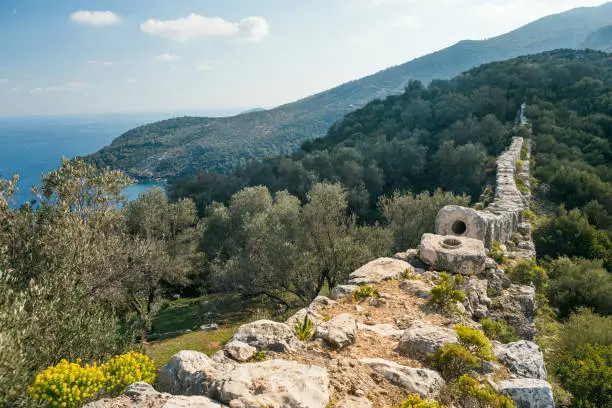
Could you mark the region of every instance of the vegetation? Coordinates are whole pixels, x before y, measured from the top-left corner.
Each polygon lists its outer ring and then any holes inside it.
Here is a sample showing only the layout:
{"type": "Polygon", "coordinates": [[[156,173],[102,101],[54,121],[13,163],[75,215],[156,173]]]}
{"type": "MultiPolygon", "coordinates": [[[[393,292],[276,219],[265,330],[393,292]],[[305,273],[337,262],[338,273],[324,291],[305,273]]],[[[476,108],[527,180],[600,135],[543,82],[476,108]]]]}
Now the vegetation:
{"type": "Polygon", "coordinates": [[[299,340],[305,341],[311,338],[312,334],[313,325],[311,320],[309,318],[307,313],[304,317],[303,321],[297,321],[294,327],[297,336],[299,340]]]}
{"type": "Polygon", "coordinates": [[[445,379],[450,380],[456,379],[467,372],[469,370],[477,367],[478,363],[477,357],[468,350],[465,346],[458,344],[446,343],[428,356],[429,361],[432,367],[436,368],[445,379]]]}
{"type": "Polygon", "coordinates": [[[464,406],[479,406],[493,408],[516,408],[516,406],[510,398],[504,395],[495,392],[495,390],[488,384],[482,384],[476,379],[466,374],[461,376],[457,382],[457,386],[461,393],[463,394],[464,406]]]}
{"type": "Polygon", "coordinates": [[[462,275],[455,275],[451,277],[451,275],[445,272],[440,274],[439,283],[431,289],[432,301],[436,304],[443,310],[448,313],[454,313],[456,310],[456,302],[464,301],[465,293],[459,288],[466,282],[462,275]]]}
{"type": "Polygon", "coordinates": [[[504,252],[504,251],[501,247],[501,245],[500,241],[495,240],[497,241],[493,241],[492,246],[489,252],[489,255],[497,264],[502,265],[506,263],[507,261],[507,257],[504,252]]]}
{"type": "Polygon", "coordinates": [[[461,345],[463,346],[480,359],[488,361],[494,359],[494,357],[490,342],[480,330],[462,324],[458,324],[453,326],[461,345]]]}
{"type": "Polygon", "coordinates": [[[358,302],[364,300],[362,299],[371,298],[378,298],[379,294],[378,290],[374,287],[368,286],[362,285],[364,286],[360,286],[358,290],[353,291],[352,296],[354,300],[358,302]]]}
{"type": "Polygon", "coordinates": [[[536,260],[520,260],[514,265],[508,269],[507,274],[510,279],[515,283],[525,285],[529,285],[533,283],[538,291],[545,291],[548,283],[548,278],[546,270],[542,267],[538,265],[536,260]]]}
{"type": "Polygon", "coordinates": [[[444,406],[437,402],[432,400],[424,400],[419,396],[415,394],[410,394],[397,408],[444,408],[444,406]]]}
{"type": "Polygon", "coordinates": [[[503,343],[508,343],[518,341],[519,337],[517,336],[514,328],[504,321],[497,320],[493,320],[486,318],[479,321],[482,326],[484,332],[486,336],[490,339],[499,341],[503,343]]]}

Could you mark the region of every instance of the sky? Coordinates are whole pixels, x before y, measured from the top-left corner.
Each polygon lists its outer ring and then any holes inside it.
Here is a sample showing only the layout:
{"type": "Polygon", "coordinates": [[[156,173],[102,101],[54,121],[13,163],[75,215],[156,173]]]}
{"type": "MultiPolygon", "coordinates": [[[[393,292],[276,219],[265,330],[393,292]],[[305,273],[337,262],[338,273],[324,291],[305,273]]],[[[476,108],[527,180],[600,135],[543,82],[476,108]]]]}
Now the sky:
{"type": "Polygon", "coordinates": [[[446,47],[464,39],[484,39],[505,33],[544,16],[577,7],[603,5],[603,0],[195,0],[0,0],[0,116],[55,115],[202,109],[267,108],[296,100],[446,47]]]}

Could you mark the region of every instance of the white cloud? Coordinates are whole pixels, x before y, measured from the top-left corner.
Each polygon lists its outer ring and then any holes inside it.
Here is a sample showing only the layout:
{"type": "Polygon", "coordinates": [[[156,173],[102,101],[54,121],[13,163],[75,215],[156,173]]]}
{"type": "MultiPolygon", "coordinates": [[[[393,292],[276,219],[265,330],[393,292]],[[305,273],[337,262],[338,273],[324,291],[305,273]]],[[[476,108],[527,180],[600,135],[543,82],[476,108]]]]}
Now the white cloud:
{"type": "Polygon", "coordinates": [[[90,60],[89,59],[88,64],[94,65],[109,66],[115,65],[116,63],[112,61],[104,61],[94,60],[90,60]]]}
{"type": "Polygon", "coordinates": [[[252,41],[260,41],[269,35],[270,25],[263,17],[248,17],[243,19],[238,22],[231,22],[219,17],[208,17],[192,13],[187,17],[171,20],[164,20],[150,19],[140,25],[141,31],[152,35],[183,42],[202,37],[229,37],[240,38],[252,41]]]}
{"type": "Polygon", "coordinates": [[[7,83],[9,82],[9,79],[7,78],[0,78],[0,84],[7,83]]]}
{"type": "Polygon", "coordinates": [[[167,53],[162,53],[164,54],[160,54],[154,57],[157,60],[165,62],[175,62],[179,60],[180,58],[177,56],[167,53]]]}
{"type": "Polygon", "coordinates": [[[80,10],[70,15],[70,20],[76,23],[89,25],[94,26],[115,25],[121,23],[121,18],[116,14],[110,11],[94,11],[80,10]]]}
{"type": "Polygon", "coordinates": [[[62,91],[67,90],[71,88],[78,88],[82,87],[87,86],[87,83],[81,82],[71,82],[65,85],[46,87],[41,87],[35,88],[30,90],[30,94],[38,94],[58,91],[62,91]]]}

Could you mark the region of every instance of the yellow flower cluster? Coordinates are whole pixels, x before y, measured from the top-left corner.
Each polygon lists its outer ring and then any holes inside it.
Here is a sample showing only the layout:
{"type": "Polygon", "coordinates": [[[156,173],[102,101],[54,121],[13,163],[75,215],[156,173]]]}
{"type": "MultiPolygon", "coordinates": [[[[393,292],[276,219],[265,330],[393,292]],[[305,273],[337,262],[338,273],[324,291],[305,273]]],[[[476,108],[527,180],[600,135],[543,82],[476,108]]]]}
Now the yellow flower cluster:
{"type": "Polygon", "coordinates": [[[430,400],[424,400],[419,396],[415,394],[410,394],[408,398],[403,401],[398,408],[444,408],[444,406],[440,404],[436,401],[430,400]]]}
{"type": "Polygon", "coordinates": [[[140,381],[151,383],[155,380],[155,371],[154,362],[145,355],[131,351],[126,354],[116,356],[103,365],[91,364],[82,365],[80,359],[73,363],[63,360],[55,366],[50,366],[41,373],[37,375],[33,384],[29,389],[29,393],[32,398],[45,403],[51,407],[60,407],[75,408],[90,400],[100,391],[104,390],[112,394],[123,392],[129,384],[140,381]]]}
{"type": "Polygon", "coordinates": [[[121,392],[129,385],[135,382],[141,381],[152,383],[155,379],[155,367],[153,361],[145,355],[131,351],[129,353],[113,357],[110,361],[102,365],[102,369],[104,373],[107,382],[106,389],[111,392],[121,392]]]}
{"type": "Polygon", "coordinates": [[[104,387],[106,381],[103,373],[99,366],[95,364],[82,366],[80,359],[74,363],[70,363],[63,359],[59,364],[49,367],[40,374],[36,376],[34,383],[29,389],[30,395],[35,399],[46,402],[50,407],[78,407],[83,402],[91,398],[104,387]]]}

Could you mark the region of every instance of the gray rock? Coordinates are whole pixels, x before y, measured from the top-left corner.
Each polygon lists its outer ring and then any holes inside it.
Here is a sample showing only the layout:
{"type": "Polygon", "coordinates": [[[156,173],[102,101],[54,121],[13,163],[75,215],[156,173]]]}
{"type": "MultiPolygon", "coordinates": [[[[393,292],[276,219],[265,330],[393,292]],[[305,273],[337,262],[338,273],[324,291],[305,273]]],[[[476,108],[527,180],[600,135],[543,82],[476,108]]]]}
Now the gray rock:
{"type": "Polygon", "coordinates": [[[465,275],[475,275],[483,272],[485,268],[486,252],[482,241],[470,238],[451,236],[445,236],[430,234],[423,234],[420,246],[420,256],[423,261],[438,271],[446,271],[452,273],[459,273],[465,275]]]}
{"type": "Polygon", "coordinates": [[[427,300],[431,300],[431,293],[432,285],[424,281],[416,279],[409,280],[400,280],[399,285],[400,289],[407,293],[421,298],[427,300]]]}
{"type": "Polygon", "coordinates": [[[360,289],[358,285],[337,285],[331,290],[330,297],[333,300],[337,301],[343,299],[352,298],[352,293],[360,289]]]}
{"type": "Polygon", "coordinates": [[[347,346],[355,343],[357,334],[357,322],[354,316],[345,313],[337,316],[317,327],[314,337],[323,339],[326,343],[335,348],[341,349],[347,346]]]}
{"type": "Polygon", "coordinates": [[[543,355],[538,345],[532,342],[524,340],[506,344],[499,344],[494,347],[494,353],[497,359],[501,361],[507,365],[511,373],[521,378],[531,378],[545,380],[547,375],[544,362],[543,355]]]}
{"type": "Polygon", "coordinates": [[[445,343],[458,343],[458,339],[454,330],[447,328],[427,324],[421,322],[417,322],[412,326],[405,330],[400,339],[398,349],[412,358],[425,359],[427,355],[434,352],[445,343]]]}
{"type": "Polygon", "coordinates": [[[410,273],[414,273],[414,268],[407,262],[391,258],[379,258],[370,262],[356,270],[349,275],[349,284],[360,285],[374,283],[378,283],[387,280],[398,278],[404,274],[407,269],[410,273]]]}
{"type": "Polygon", "coordinates": [[[494,298],[493,305],[489,308],[490,316],[493,320],[500,320],[505,321],[515,329],[519,337],[532,341],[535,336],[535,331],[534,316],[536,304],[535,303],[535,289],[529,286],[524,286],[512,285],[509,289],[505,290],[498,296],[494,298]]]}
{"type": "Polygon", "coordinates": [[[234,360],[230,359],[227,355],[225,351],[226,350],[218,350],[218,351],[214,353],[211,357],[212,360],[216,363],[234,363],[234,360]]]}
{"type": "Polygon", "coordinates": [[[376,334],[383,337],[388,337],[395,338],[399,339],[403,333],[403,331],[390,324],[383,324],[369,325],[358,323],[358,330],[360,330],[376,334]]]}
{"type": "Polygon", "coordinates": [[[234,360],[240,362],[245,362],[249,360],[257,351],[257,349],[242,341],[233,340],[225,344],[224,349],[228,356],[234,360]]]}
{"type": "Polygon", "coordinates": [[[339,402],[335,404],[335,408],[372,408],[372,402],[365,398],[361,397],[351,396],[347,396],[339,401],[339,402]]]}
{"type": "Polygon", "coordinates": [[[423,270],[427,268],[427,266],[420,258],[418,249],[409,249],[404,252],[400,252],[393,255],[393,258],[401,260],[407,262],[412,265],[417,273],[419,269],[423,270]]]}
{"type": "Polygon", "coordinates": [[[311,303],[308,308],[312,310],[317,310],[322,309],[336,305],[338,303],[325,296],[317,296],[311,303]]]}
{"type": "Polygon", "coordinates": [[[302,345],[297,338],[293,328],[285,324],[267,320],[260,320],[241,326],[231,340],[243,342],[260,350],[269,350],[277,352],[292,352],[302,345]]]}
{"type": "Polygon", "coordinates": [[[463,289],[466,295],[463,304],[465,306],[466,312],[469,316],[479,319],[486,317],[488,314],[488,307],[492,305],[492,301],[487,294],[487,290],[488,284],[487,280],[482,280],[474,278],[471,278],[465,285],[463,289]]]}
{"type": "Polygon", "coordinates": [[[217,364],[204,354],[196,351],[188,350],[182,350],[172,356],[170,360],[161,370],[157,378],[157,385],[160,391],[178,395],[206,395],[206,390],[205,381],[216,374],[217,368],[217,364]]]}
{"type": "Polygon", "coordinates": [[[446,385],[440,374],[433,370],[413,368],[401,365],[391,361],[377,358],[363,358],[358,361],[363,364],[368,365],[372,370],[386,378],[390,382],[395,385],[402,387],[410,393],[415,393],[424,398],[434,398],[439,394],[441,389],[446,385]]]}
{"type": "Polygon", "coordinates": [[[306,308],[301,309],[285,321],[285,322],[289,327],[294,328],[298,321],[301,323],[304,321],[305,316],[308,316],[309,320],[312,322],[313,326],[317,326],[319,324],[323,321],[323,316],[314,310],[306,308]]]}
{"type": "Polygon", "coordinates": [[[200,325],[200,329],[204,331],[211,331],[218,330],[218,325],[215,323],[211,323],[211,324],[200,325]]]}
{"type": "Polygon", "coordinates": [[[325,408],[329,400],[329,380],[327,372],[324,368],[300,364],[294,361],[280,360],[269,360],[263,362],[242,364],[230,366],[209,383],[209,396],[229,405],[233,408],[244,407],[264,407],[275,408],[292,407],[325,408]]]}
{"type": "Polygon", "coordinates": [[[533,379],[513,379],[500,382],[499,386],[500,392],[509,396],[516,404],[518,408],[554,408],[554,403],[552,389],[551,385],[547,382],[543,380],[533,379]]]}

